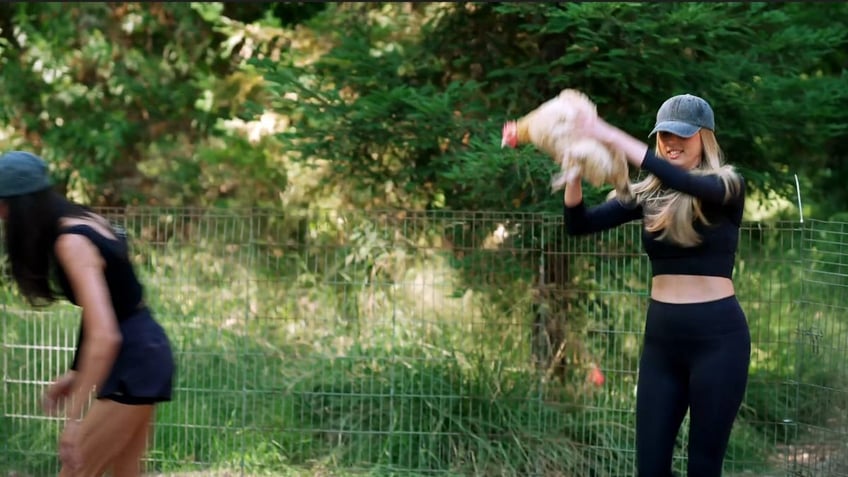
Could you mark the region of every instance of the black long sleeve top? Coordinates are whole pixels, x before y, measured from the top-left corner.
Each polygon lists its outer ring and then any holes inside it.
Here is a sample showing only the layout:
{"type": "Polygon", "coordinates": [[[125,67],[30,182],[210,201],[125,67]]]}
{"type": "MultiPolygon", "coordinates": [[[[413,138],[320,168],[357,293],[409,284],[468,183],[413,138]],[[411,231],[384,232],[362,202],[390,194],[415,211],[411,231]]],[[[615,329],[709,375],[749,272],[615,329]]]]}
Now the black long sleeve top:
{"type": "MultiPolygon", "coordinates": [[[[684,170],[657,156],[649,148],[641,167],[656,176],[664,186],[701,199],[701,208],[710,225],[695,221],[694,228],[702,237],[701,243],[690,248],[657,239],[661,232],[649,232],[642,228],[642,245],[650,260],[652,276],[667,274],[680,274],[731,277],[738,245],[739,231],[744,210],[745,192],[744,180],[737,192],[728,197],[725,183],[716,175],[700,175],[684,170]]],[[[584,235],[603,231],[631,221],[643,218],[643,207],[639,205],[626,205],[614,199],[588,209],[582,201],[574,207],[564,207],[565,228],[569,235],[584,235]]]]}

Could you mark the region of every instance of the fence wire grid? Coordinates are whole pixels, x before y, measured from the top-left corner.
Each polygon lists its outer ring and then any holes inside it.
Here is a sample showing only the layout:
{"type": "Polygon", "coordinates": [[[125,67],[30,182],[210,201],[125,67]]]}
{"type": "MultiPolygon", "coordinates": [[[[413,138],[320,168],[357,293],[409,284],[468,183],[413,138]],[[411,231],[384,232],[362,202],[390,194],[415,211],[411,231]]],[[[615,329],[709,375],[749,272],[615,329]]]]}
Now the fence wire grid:
{"type": "MultiPolygon", "coordinates": [[[[171,337],[179,367],[173,401],[158,407],[146,465],[148,475],[190,476],[315,475],[430,475],[629,476],[634,474],[635,382],[650,281],[650,266],[641,249],[638,222],[590,237],[566,237],[561,215],[526,213],[388,211],[370,212],[123,208],[98,210],[130,233],[133,259],[146,286],[146,300],[171,337]],[[602,385],[593,380],[595,368],[605,376],[602,385]]],[[[734,278],[738,297],[748,317],[753,341],[749,388],[727,452],[726,476],[848,476],[848,319],[844,297],[848,281],[848,223],[811,221],[744,224],[734,278]]],[[[67,303],[36,310],[25,305],[7,278],[2,307],[2,415],[0,419],[0,474],[41,477],[58,473],[57,443],[61,421],[42,415],[38,405],[45,386],[70,365],[79,324],[79,311],[67,303]]],[[[673,464],[685,476],[686,420],[673,464]]]]}

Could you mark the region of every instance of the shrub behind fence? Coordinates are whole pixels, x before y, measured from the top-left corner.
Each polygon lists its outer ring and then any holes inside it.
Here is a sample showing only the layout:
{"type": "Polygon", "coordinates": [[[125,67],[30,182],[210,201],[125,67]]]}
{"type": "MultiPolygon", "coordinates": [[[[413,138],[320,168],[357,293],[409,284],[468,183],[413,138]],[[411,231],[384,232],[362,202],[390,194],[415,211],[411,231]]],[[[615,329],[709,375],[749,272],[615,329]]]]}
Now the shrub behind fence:
{"type": "MultiPolygon", "coordinates": [[[[387,211],[370,213],[140,208],[100,210],[131,234],[133,257],[146,284],[146,300],[172,337],[179,366],[174,401],[159,407],[147,468],[153,473],[198,472],[202,475],[353,475],[361,472],[409,475],[621,476],[633,474],[635,384],[650,274],[649,265],[640,248],[638,223],[586,238],[565,237],[561,216],[539,214],[387,211]],[[594,366],[607,378],[601,387],[589,379],[594,366]]],[[[735,275],[737,293],[750,321],[753,344],[750,384],[727,458],[727,474],[848,476],[846,413],[848,409],[848,320],[844,296],[848,281],[848,223],[812,222],[744,225],[735,275]]],[[[32,311],[7,285],[2,315],[3,387],[0,435],[0,471],[38,476],[56,474],[59,422],[38,412],[39,395],[51,378],[68,368],[79,321],[78,311],[66,303],[32,311]]],[[[674,463],[679,472],[685,469],[685,431],[674,463]]]]}

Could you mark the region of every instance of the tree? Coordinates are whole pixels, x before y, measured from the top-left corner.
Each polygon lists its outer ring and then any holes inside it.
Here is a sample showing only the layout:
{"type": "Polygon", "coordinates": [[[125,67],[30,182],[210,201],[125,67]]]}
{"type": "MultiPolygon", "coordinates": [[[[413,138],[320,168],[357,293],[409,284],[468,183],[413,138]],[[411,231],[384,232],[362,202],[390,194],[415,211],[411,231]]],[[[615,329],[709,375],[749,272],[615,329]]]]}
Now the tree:
{"type": "MultiPolygon", "coordinates": [[[[662,4],[647,3],[509,4],[468,3],[419,7],[414,13],[387,6],[362,10],[338,8],[335,28],[350,25],[331,52],[307,66],[263,63],[267,80],[280,86],[279,91],[296,93],[298,100],[280,101],[281,111],[296,118],[284,140],[306,160],[319,158],[331,161],[350,190],[367,190],[366,196],[381,196],[380,185],[390,181],[420,198],[397,199],[397,206],[424,202],[430,207],[485,209],[559,209],[559,199],[546,191],[550,160],[531,150],[504,152],[496,147],[502,120],[525,113],[566,86],[590,93],[603,116],[638,137],[650,130],[657,106],[668,96],[688,91],[702,96],[713,104],[718,118],[718,136],[731,161],[741,169],[754,189],[783,191],[792,185],[790,171],[805,174],[812,189],[820,170],[833,164],[834,144],[845,136],[843,72],[839,68],[848,32],[841,24],[822,24],[821,15],[795,4],[662,4]],[[393,35],[421,21],[420,35],[393,35]],[[816,104],[816,115],[808,115],[809,105],[816,104]],[[817,131],[816,135],[799,135],[798,131],[817,131]],[[383,23],[373,21],[379,9],[383,23]]],[[[829,4],[821,10],[832,18],[847,13],[845,4],[829,4]]]]}

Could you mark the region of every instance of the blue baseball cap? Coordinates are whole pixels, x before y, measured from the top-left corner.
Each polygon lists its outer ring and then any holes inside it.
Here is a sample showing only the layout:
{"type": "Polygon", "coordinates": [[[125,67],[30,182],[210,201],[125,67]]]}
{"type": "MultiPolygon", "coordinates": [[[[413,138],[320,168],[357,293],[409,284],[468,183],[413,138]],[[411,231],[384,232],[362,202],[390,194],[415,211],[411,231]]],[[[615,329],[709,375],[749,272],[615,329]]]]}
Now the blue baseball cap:
{"type": "Polygon", "coordinates": [[[37,155],[23,151],[11,151],[0,155],[0,198],[22,195],[46,189],[52,185],[49,175],[48,167],[45,161],[37,155]]]}
{"type": "Polygon", "coordinates": [[[693,136],[701,128],[715,130],[715,122],[713,110],[703,98],[689,94],[684,94],[670,97],[662,104],[657,113],[655,126],[649,135],[649,137],[660,131],[667,132],[686,138],[693,136]]]}

